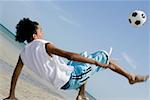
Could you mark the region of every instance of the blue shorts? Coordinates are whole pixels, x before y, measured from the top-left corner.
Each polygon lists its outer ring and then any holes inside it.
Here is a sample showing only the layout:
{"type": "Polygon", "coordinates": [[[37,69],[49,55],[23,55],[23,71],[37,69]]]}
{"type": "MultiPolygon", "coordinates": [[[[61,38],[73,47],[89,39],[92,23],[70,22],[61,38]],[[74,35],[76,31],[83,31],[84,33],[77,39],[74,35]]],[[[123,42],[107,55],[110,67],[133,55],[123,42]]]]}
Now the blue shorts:
{"type": "MultiPolygon", "coordinates": [[[[96,66],[91,64],[79,62],[74,61],[70,61],[68,64],[68,65],[73,66],[74,66],[74,70],[71,74],[70,80],[60,89],[75,89],[79,88],[79,87],[87,82],[87,78],[88,79],[94,74],[100,70],[104,69],[101,67],[96,66]]],[[[81,53],[80,55],[81,55],[85,57],[91,58],[99,62],[104,64],[108,63],[109,56],[107,52],[102,50],[100,51],[98,51],[92,54],[88,55],[86,51],[81,53]]]]}

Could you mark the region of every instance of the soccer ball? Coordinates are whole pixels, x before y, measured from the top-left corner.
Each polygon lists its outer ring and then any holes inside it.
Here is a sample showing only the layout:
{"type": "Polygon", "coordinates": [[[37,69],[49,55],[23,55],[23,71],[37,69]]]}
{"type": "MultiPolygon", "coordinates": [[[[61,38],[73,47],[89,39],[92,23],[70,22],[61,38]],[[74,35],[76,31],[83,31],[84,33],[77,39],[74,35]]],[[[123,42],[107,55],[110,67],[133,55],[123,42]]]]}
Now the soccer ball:
{"type": "Polygon", "coordinates": [[[130,24],[134,26],[135,27],[139,27],[143,25],[146,21],[147,18],[145,13],[144,12],[139,10],[136,10],[131,13],[129,15],[128,19],[130,24]]]}

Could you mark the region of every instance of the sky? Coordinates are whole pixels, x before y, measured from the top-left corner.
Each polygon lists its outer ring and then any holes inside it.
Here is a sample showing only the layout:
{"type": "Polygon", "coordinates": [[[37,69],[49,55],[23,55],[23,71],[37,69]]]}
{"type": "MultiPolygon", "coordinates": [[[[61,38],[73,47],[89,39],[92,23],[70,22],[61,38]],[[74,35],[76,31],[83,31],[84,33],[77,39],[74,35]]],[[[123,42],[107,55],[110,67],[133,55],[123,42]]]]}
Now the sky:
{"type": "MultiPolygon", "coordinates": [[[[150,29],[149,21],[150,11],[150,0],[131,0],[133,1],[125,0],[121,1],[117,0],[93,0],[62,0],[52,1],[48,0],[26,1],[15,1],[11,0],[5,1],[0,0],[0,22],[15,34],[15,27],[19,20],[25,17],[39,22],[44,32],[44,38],[55,44],[55,46],[62,49],[67,51],[79,53],[83,51],[88,51],[89,54],[102,49],[108,51],[111,46],[113,50],[111,58],[113,58],[117,61],[120,66],[129,72],[131,72],[143,75],[150,73],[149,65],[150,65],[149,59],[150,55],[149,51],[150,43],[149,39],[150,29]],[[147,20],[144,25],[138,28],[132,27],[128,21],[128,15],[135,10],[141,10],[145,12],[147,16],[147,20]]],[[[86,90],[99,100],[146,100],[150,99],[150,85],[149,81],[141,84],[129,85],[127,79],[109,70],[105,70],[97,73],[87,82],[86,90]]]]}

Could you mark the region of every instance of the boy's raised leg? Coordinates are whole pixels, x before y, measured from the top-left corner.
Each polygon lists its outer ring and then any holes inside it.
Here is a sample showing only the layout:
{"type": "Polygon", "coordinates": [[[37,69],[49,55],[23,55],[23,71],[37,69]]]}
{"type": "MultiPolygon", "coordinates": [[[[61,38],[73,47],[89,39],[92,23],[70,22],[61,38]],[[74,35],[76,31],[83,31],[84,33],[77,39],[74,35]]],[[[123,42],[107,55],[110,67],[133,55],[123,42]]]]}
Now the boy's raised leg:
{"type": "Polygon", "coordinates": [[[134,84],[135,83],[147,81],[149,77],[149,75],[145,75],[145,76],[138,75],[131,73],[130,73],[126,71],[117,64],[112,60],[110,60],[109,65],[109,69],[110,69],[115,72],[120,74],[121,75],[122,75],[127,78],[130,84],[134,84]]]}

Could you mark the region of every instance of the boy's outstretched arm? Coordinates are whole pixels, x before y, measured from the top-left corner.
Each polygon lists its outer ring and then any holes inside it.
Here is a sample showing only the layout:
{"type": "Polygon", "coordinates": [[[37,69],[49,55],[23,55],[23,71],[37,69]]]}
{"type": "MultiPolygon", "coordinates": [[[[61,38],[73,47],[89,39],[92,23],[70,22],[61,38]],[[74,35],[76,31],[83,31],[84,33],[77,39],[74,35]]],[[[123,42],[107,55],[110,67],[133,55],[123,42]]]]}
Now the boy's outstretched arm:
{"type": "Polygon", "coordinates": [[[84,57],[79,54],[66,51],[65,51],[54,46],[53,44],[47,43],[45,46],[47,52],[51,57],[51,54],[53,54],[69,59],[67,60],[72,60],[80,62],[93,64],[97,66],[100,66],[104,68],[108,68],[109,66],[107,64],[103,64],[92,59],[84,57]]]}
{"type": "Polygon", "coordinates": [[[23,67],[23,63],[20,56],[19,57],[19,58],[15,69],[13,73],[13,75],[11,81],[11,85],[10,90],[9,97],[8,97],[2,100],[17,100],[17,98],[15,96],[15,89],[17,81],[18,78],[20,74],[23,67]]]}

